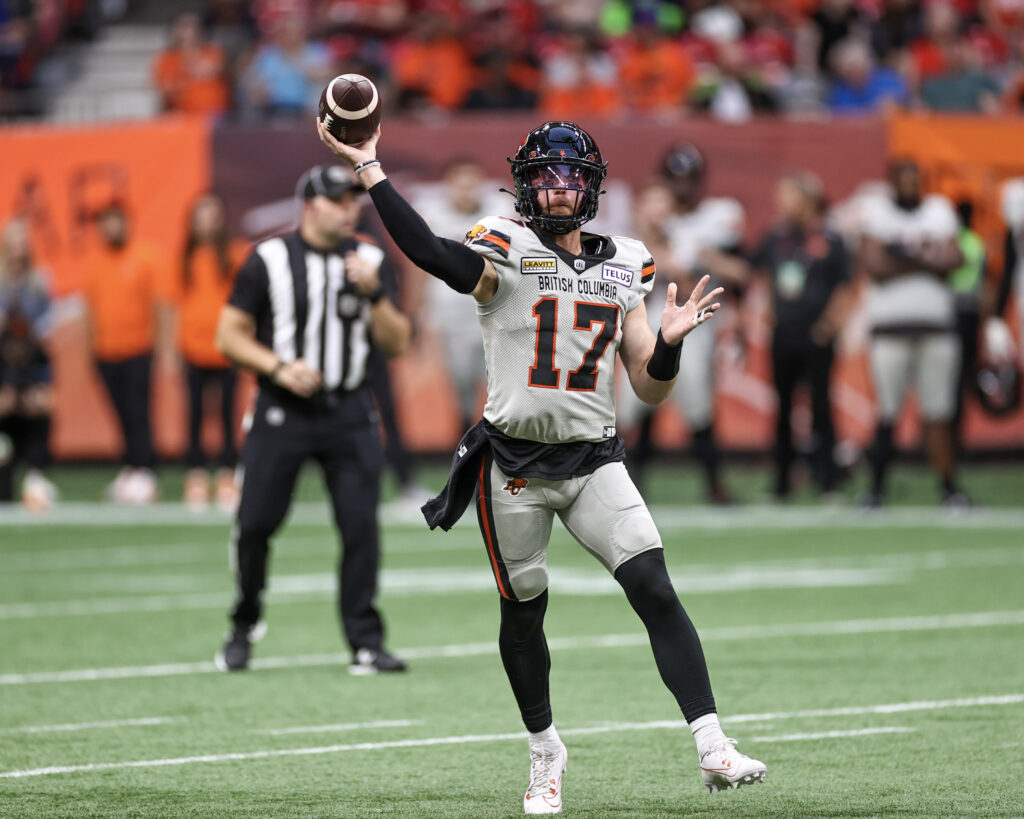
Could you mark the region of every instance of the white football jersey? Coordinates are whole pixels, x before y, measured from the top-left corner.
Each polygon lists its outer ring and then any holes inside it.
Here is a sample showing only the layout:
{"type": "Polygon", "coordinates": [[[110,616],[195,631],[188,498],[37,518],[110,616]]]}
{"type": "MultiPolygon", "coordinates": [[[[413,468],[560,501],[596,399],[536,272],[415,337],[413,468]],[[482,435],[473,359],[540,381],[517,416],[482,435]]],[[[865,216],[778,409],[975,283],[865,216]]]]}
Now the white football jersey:
{"type": "Polygon", "coordinates": [[[745,215],[742,205],[733,198],[704,198],[692,212],[675,214],[666,222],[665,230],[672,253],[674,265],[686,271],[697,270],[700,253],[707,248],[726,249],[738,246],[741,242],[744,229],[745,215]]]}
{"type": "MultiPolygon", "coordinates": [[[[898,276],[883,282],[872,282],[868,293],[867,310],[872,327],[922,326],[952,328],[955,320],[954,296],[948,283],[927,272],[898,276]]],[[[913,211],[898,207],[890,196],[879,196],[864,205],[864,234],[884,244],[899,244],[913,252],[927,242],[946,241],[957,238],[959,227],[958,219],[950,201],[942,195],[928,195],[913,211]]]]}
{"type": "Polygon", "coordinates": [[[540,236],[523,221],[501,217],[485,217],[466,234],[465,244],[490,260],[498,274],[498,290],[490,301],[476,305],[483,334],[487,372],[487,400],[483,416],[505,434],[516,438],[546,443],[595,442],[615,436],[614,379],[616,354],[622,340],[622,326],[626,313],[638,306],[653,285],[655,269],[651,255],[641,241],[622,237],[582,237],[593,253],[575,257],[540,236]]]}

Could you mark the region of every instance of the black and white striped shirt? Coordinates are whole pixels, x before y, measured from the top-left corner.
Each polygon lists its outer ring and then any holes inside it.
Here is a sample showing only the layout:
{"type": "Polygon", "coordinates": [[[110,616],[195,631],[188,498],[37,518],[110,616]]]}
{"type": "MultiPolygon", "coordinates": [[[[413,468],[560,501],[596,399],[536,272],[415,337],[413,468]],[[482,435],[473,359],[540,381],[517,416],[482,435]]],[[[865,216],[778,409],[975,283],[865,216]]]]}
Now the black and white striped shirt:
{"type": "Polygon", "coordinates": [[[297,232],[286,236],[272,238],[257,245],[236,278],[229,304],[253,316],[257,323],[256,338],[274,351],[282,361],[289,362],[301,358],[323,374],[325,391],[353,390],[361,386],[366,378],[367,359],[371,349],[369,301],[360,296],[346,277],[344,255],[352,251],[379,268],[384,295],[396,301],[397,282],[393,269],[378,246],[363,237],[348,238],[332,251],[325,252],[312,247],[297,232]]]}

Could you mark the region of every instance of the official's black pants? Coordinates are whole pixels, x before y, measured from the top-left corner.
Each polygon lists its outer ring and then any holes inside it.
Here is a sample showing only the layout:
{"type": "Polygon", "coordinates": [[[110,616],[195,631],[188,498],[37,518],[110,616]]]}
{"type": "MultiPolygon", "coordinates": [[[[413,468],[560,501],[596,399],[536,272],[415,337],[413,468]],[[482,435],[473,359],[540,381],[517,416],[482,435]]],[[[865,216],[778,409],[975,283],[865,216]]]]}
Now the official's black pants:
{"type": "Polygon", "coordinates": [[[152,440],[150,414],[151,354],[142,355],[119,361],[97,361],[98,368],[106,387],[120,424],[124,440],[124,461],[127,466],[135,468],[151,468],[156,464],[152,440]]]}
{"type": "Polygon", "coordinates": [[[261,613],[270,539],[282,523],[290,505],[297,476],[304,461],[314,458],[322,469],[343,546],[338,568],[339,586],[339,612],[346,638],[353,650],[360,648],[380,649],[383,641],[383,622],[374,604],[379,564],[377,510],[382,459],[377,415],[369,390],[363,388],[352,393],[323,396],[310,401],[273,395],[262,390],[256,401],[253,423],[242,450],[243,482],[233,542],[238,598],[231,617],[236,627],[245,628],[257,622],[261,613]]]}
{"type": "Polygon", "coordinates": [[[207,384],[211,383],[215,385],[219,394],[223,444],[217,460],[220,467],[233,468],[238,460],[234,437],[234,407],[237,373],[233,367],[201,367],[191,364],[186,364],[186,378],[189,395],[189,445],[186,456],[186,465],[191,468],[202,467],[207,461],[202,449],[203,393],[207,384]]]}
{"type": "Polygon", "coordinates": [[[822,347],[814,344],[799,345],[775,339],[772,348],[773,375],[779,401],[776,431],[775,466],[775,495],[782,497],[788,495],[790,488],[790,470],[794,456],[792,443],[791,414],[794,390],[802,379],[808,383],[811,395],[813,440],[812,467],[814,480],[822,491],[831,491],[836,486],[836,468],[833,455],[835,437],[831,410],[830,379],[834,355],[833,346],[822,347]]]}

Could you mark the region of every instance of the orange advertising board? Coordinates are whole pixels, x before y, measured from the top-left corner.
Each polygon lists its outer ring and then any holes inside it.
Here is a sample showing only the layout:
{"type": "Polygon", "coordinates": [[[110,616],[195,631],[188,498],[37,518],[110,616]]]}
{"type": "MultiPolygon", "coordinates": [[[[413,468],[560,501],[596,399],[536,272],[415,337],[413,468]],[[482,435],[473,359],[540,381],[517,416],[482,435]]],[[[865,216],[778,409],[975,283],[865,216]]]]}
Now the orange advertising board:
{"type": "MultiPolygon", "coordinates": [[[[53,294],[59,298],[73,294],[80,288],[83,256],[94,239],[96,210],[115,199],[126,205],[133,233],[157,245],[172,260],[179,256],[184,237],[186,215],[194,198],[210,184],[210,126],[205,119],[175,117],[140,123],[110,124],[99,127],[20,127],[0,130],[0,224],[17,215],[30,223],[36,262],[51,274],[53,294]]],[[[121,450],[120,438],[114,417],[91,362],[81,319],[59,322],[52,341],[56,407],[51,444],[56,457],[111,457],[121,450]]],[[[183,434],[183,400],[175,379],[157,378],[153,396],[155,434],[160,451],[179,451],[183,434]]],[[[62,313],[74,315],[73,300],[62,313]]]]}

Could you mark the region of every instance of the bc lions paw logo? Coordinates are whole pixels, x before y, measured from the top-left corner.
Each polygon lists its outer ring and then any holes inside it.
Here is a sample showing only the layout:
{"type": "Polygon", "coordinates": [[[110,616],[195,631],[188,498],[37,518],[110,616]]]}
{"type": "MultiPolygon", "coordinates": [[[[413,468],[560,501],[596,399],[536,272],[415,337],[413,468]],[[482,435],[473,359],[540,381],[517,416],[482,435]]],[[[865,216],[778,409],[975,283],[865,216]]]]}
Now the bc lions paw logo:
{"type": "Polygon", "coordinates": [[[528,480],[524,478],[513,478],[508,480],[502,490],[513,496],[517,496],[528,484],[528,480]]]}

